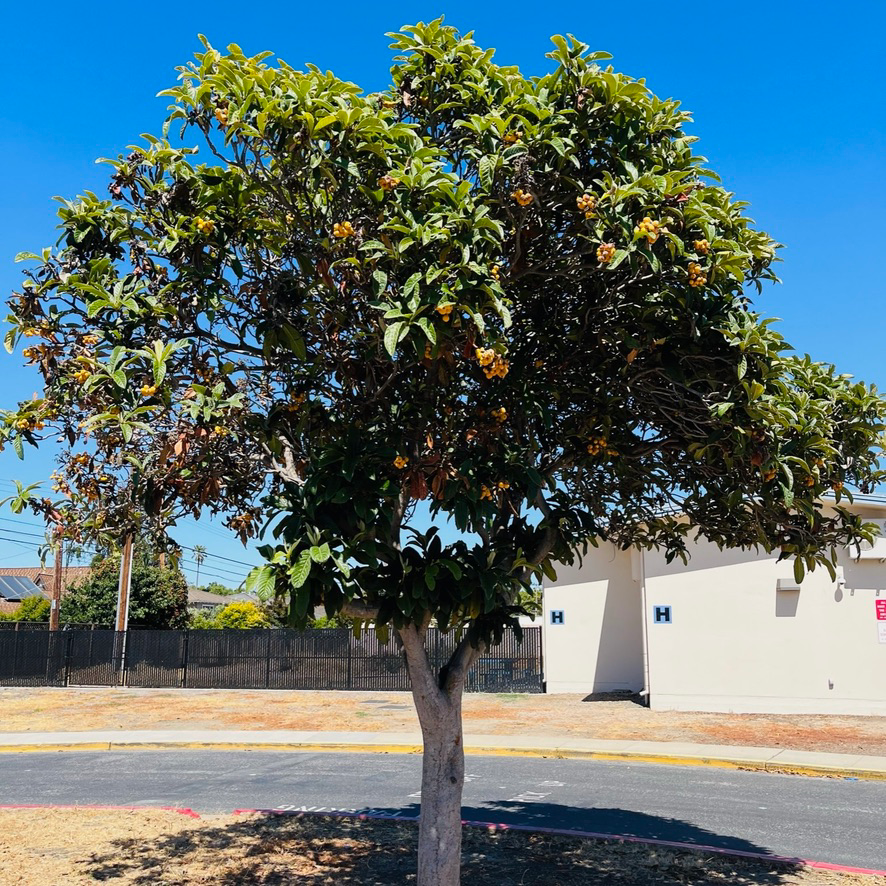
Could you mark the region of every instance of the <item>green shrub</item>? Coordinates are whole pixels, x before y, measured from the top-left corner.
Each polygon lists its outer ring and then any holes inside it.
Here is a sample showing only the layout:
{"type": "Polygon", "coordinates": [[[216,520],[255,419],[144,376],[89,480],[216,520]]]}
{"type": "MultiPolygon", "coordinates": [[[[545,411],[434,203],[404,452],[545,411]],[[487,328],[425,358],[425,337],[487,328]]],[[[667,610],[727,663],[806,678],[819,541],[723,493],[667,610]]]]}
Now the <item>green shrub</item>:
{"type": "Polygon", "coordinates": [[[270,626],[270,622],[265,612],[253,602],[233,602],[222,607],[215,617],[216,627],[221,628],[245,629],[266,628],[270,626]]]}
{"type": "Polygon", "coordinates": [[[251,602],[233,602],[223,606],[217,607],[210,612],[200,611],[191,614],[189,626],[193,629],[258,629],[272,627],[272,622],[268,615],[261,607],[251,602]]]}
{"type": "MultiPolygon", "coordinates": [[[[137,553],[133,563],[131,582],[129,625],[135,627],[160,628],[184,628],[188,626],[187,587],[184,577],[180,571],[157,566],[148,555],[137,553]]],[[[71,589],[62,600],[60,613],[62,622],[110,625],[114,623],[117,601],[120,557],[116,555],[103,560],[96,565],[84,581],[71,589]]]]}
{"type": "Polygon", "coordinates": [[[13,611],[9,613],[0,613],[0,622],[45,622],[49,621],[50,601],[41,595],[27,598],[13,611]]]}

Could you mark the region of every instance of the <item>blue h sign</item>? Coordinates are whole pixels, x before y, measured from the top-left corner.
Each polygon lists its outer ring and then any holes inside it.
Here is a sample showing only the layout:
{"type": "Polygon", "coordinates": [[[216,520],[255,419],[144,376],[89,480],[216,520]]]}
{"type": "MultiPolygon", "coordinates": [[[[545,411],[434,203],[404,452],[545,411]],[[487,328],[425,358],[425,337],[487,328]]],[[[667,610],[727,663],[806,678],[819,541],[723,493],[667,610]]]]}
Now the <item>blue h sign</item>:
{"type": "Polygon", "coordinates": [[[564,625],[564,610],[550,610],[550,625],[564,625]]]}
{"type": "Polygon", "coordinates": [[[653,607],[653,619],[655,624],[672,624],[672,609],[670,605],[657,605],[653,607]]]}

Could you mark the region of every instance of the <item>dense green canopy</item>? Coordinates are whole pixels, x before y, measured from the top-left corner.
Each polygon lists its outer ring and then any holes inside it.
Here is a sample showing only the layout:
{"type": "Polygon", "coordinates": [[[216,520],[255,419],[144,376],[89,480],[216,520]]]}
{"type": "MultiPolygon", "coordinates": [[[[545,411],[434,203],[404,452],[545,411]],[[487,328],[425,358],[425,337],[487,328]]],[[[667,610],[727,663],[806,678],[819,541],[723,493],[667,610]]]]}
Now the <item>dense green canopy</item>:
{"type": "Polygon", "coordinates": [[[688,524],[668,515],[677,506],[703,535],[722,545],[776,548],[808,567],[830,560],[831,549],[866,534],[859,520],[842,508],[823,513],[820,496],[876,484],[883,404],[875,391],[811,360],[789,355],[780,336],[750,308],[747,290],[771,279],[776,246],[693,152],[686,111],[599,63],[606,56],[573,39],[555,38],[550,74],[527,78],[439,21],[394,35],[397,57],[388,91],[369,95],[328,73],[207,46],[169,92],[175,141],[151,137],[113,162],[109,199],[90,194],[62,203],[60,246],[29,258],[26,283],[13,299],[9,347],[29,336],[25,355],[45,376],[45,395],[7,414],[3,435],[17,448],[57,433],[71,443],[58,483],[66,499],[31,504],[66,521],[72,535],[123,529],[139,514],[161,531],[183,513],[222,512],[245,540],[274,514],[279,542],[263,549],[272,565],[253,576],[259,590],[293,594],[292,618],[303,621],[316,605],[372,614],[380,624],[471,624],[473,637],[495,634],[514,614],[517,595],[535,572],[565,559],[586,539],[655,545],[682,556],[688,524]],[[464,539],[449,545],[415,527],[415,506],[426,499],[433,517],[453,519],[464,539]]]}

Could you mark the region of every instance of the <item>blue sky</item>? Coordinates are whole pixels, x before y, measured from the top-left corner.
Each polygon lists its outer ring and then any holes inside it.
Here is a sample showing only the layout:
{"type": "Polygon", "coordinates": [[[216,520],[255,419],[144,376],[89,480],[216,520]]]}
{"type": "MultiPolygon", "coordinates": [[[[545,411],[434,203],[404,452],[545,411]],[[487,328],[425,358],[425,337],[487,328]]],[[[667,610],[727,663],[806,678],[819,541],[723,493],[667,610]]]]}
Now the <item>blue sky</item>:
{"type": "MultiPolygon", "coordinates": [[[[47,3],[10,5],[0,43],[0,73],[7,88],[0,110],[0,291],[7,295],[21,280],[12,256],[55,242],[53,195],[72,196],[86,189],[105,190],[107,172],[93,160],[118,153],[145,131],[159,132],[166,103],[155,94],[175,81],[175,69],[199,49],[196,34],[203,33],[219,48],[236,41],[248,54],[270,49],[296,67],[310,61],[372,91],[386,86],[391,55],[384,32],[440,15],[487,47],[496,47],[499,63],[518,64],[526,75],[544,72],[550,34],[569,33],[614,55],[613,66],[631,76],[644,77],[657,95],[678,98],[695,116],[691,131],[702,138],[697,148],[740,198],[749,201],[756,223],[785,245],[779,270],[784,285],[768,289],[755,301],[762,313],[782,318],[781,331],[798,350],[886,388],[881,339],[886,312],[883,272],[886,134],[883,76],[886,3],[757,2],[682,5],[549,3],[263,3],[248,7],[228,2],[161,5],[156,13],[116,3],[47,3]]],[[[26,565],[35,562],[34,539],[10,532],[41,532],[33,518],[15,518],[6,510],[0,514],[0,565],[26,565]]],[[[221,528],[188,522],[175,535],[183,545],[204,544],[211,553],[247,563],[258,559],[221,528]]],[[[15,480],[44,480],[52,468],[52,452],[28,453],[23,464],[10,452],[0,453],[0,498],[15,480]]],[[[1,408],[30,395],[39,387],[38,376],[4,353],[0,354],[1,408]]],[[[210,557],[203,568],[204,576],[235,582],[248,568],[210,557]]]]}

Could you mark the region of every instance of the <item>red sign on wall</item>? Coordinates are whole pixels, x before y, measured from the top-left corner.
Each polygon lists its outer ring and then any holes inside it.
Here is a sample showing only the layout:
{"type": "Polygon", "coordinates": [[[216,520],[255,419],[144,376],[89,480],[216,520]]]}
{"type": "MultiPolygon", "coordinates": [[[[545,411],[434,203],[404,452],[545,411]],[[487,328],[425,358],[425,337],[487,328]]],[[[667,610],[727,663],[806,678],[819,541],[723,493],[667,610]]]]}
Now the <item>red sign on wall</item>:
{"type": "Polygon", "coordinates": [[[875,600],[876,610],[876,616],[877,620],[886,621],[886,600],[875,600]]]}

